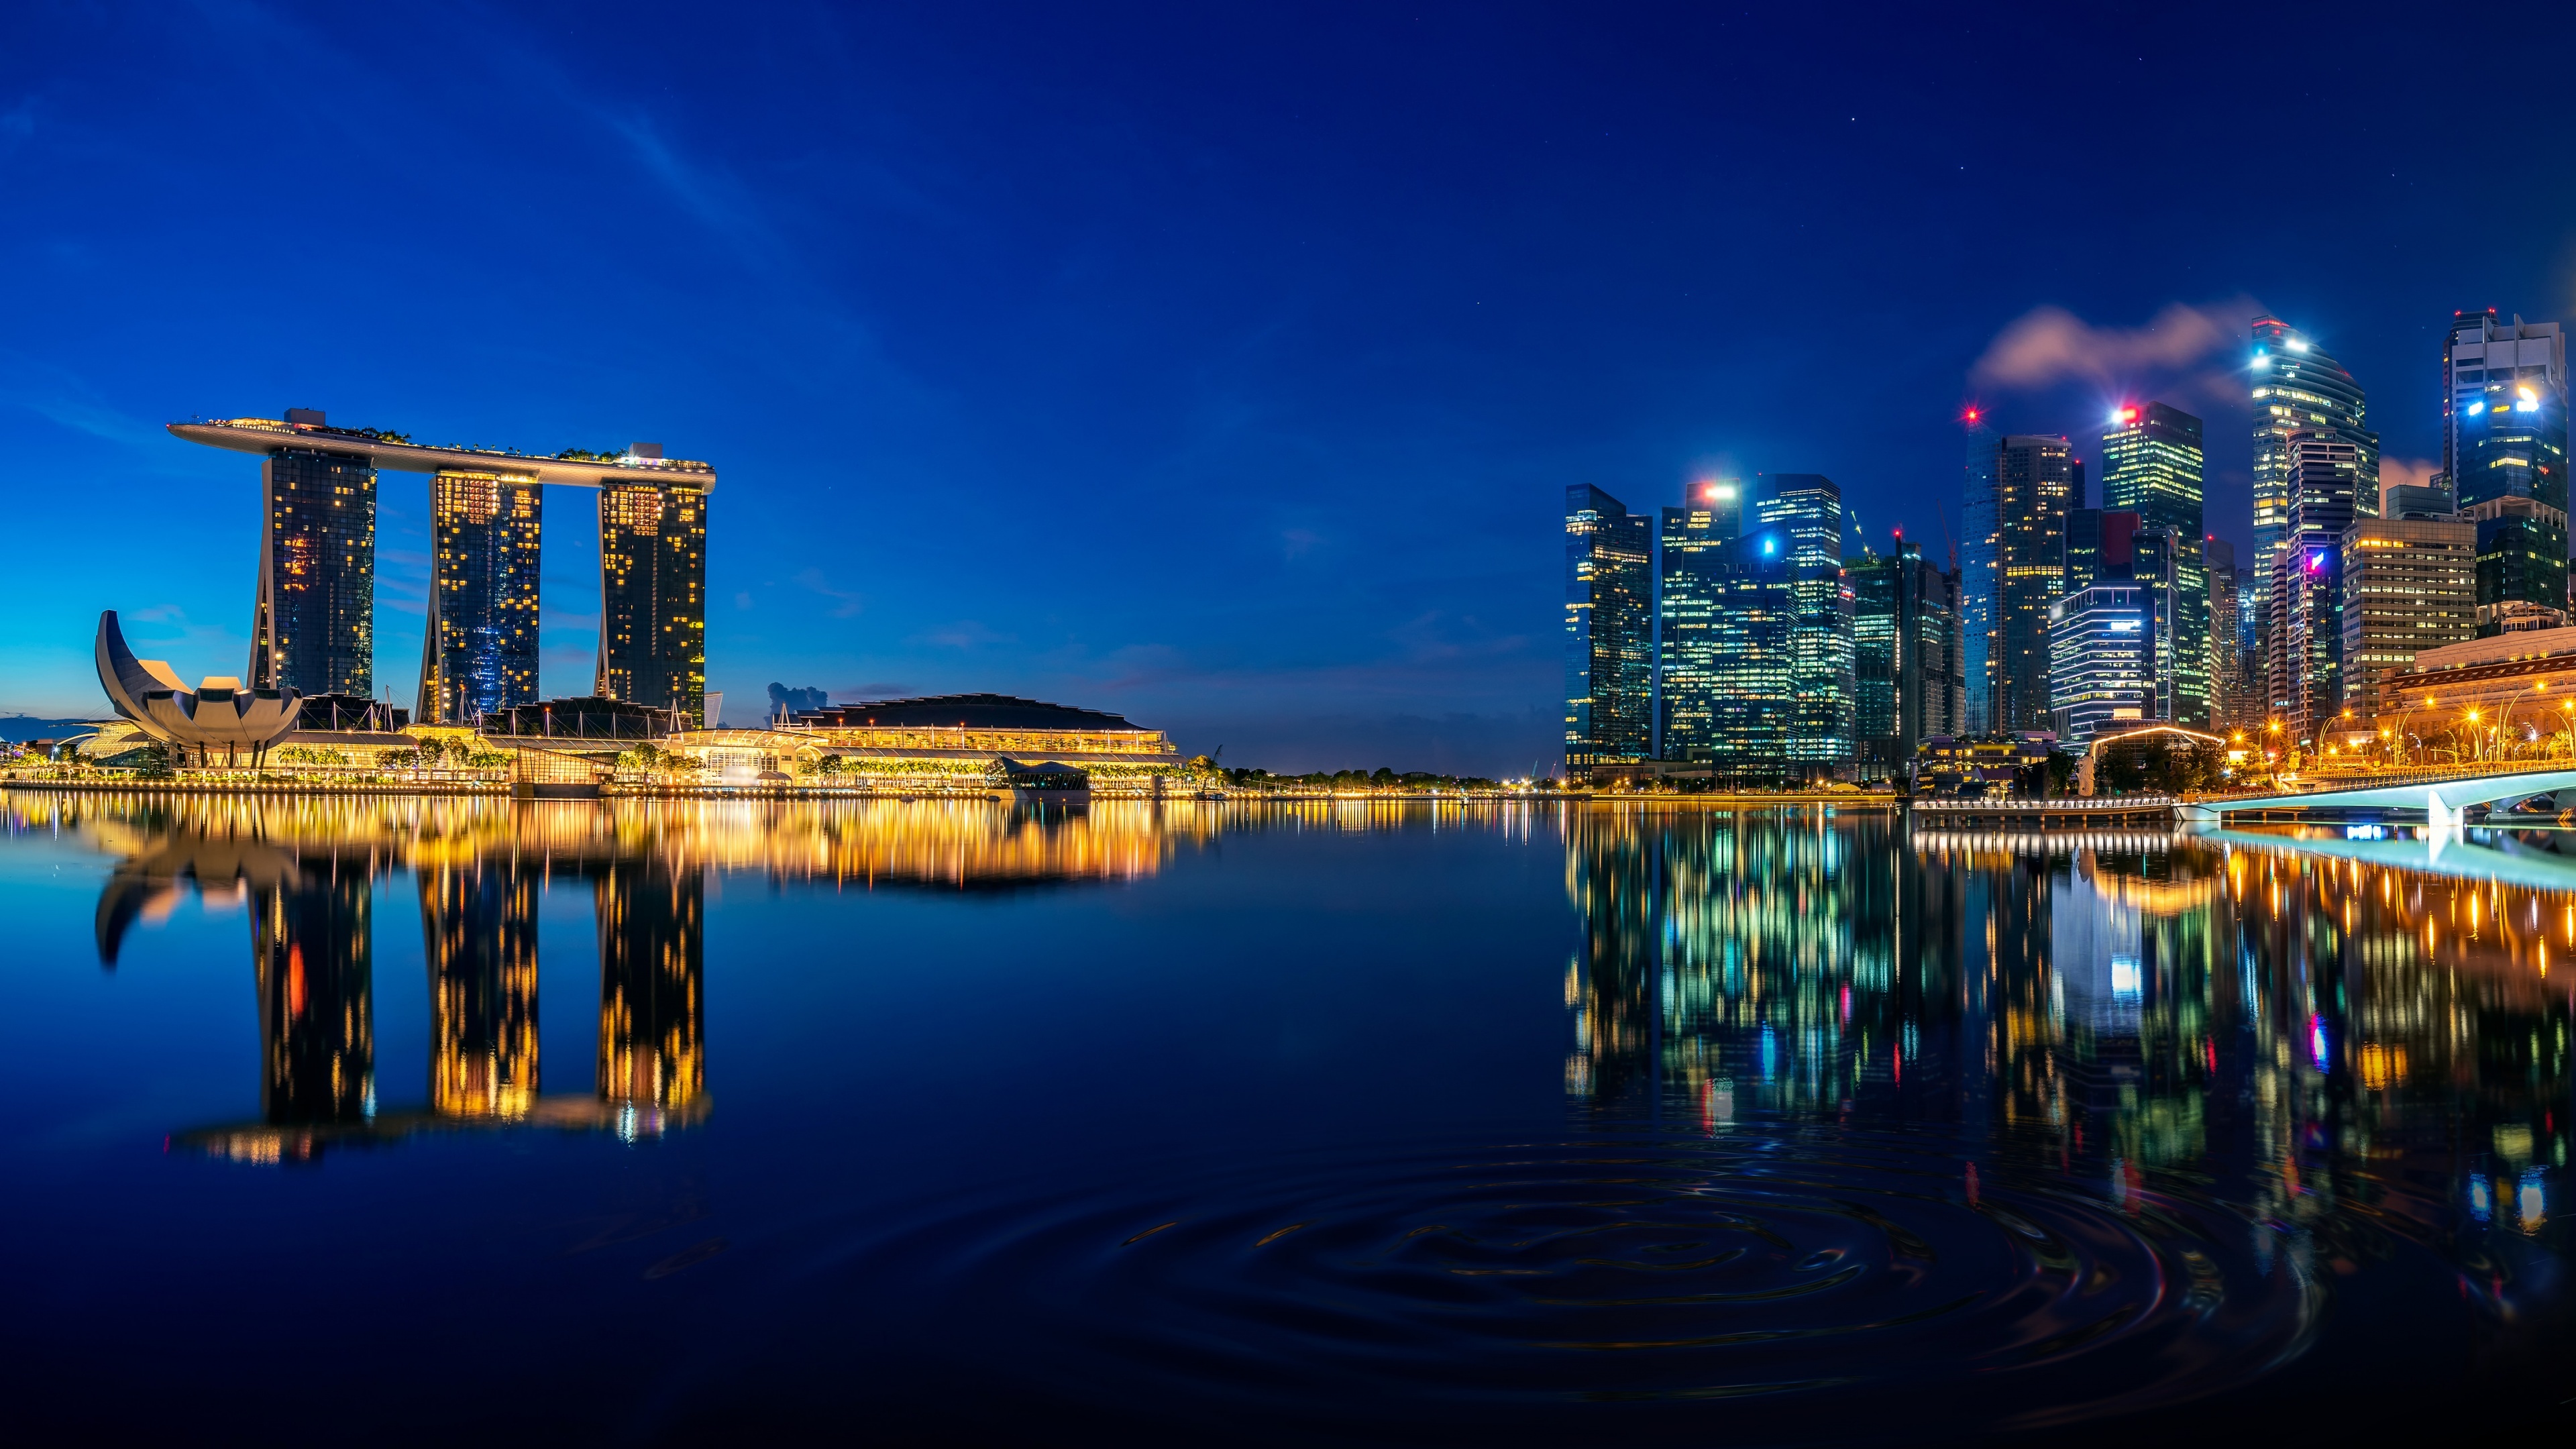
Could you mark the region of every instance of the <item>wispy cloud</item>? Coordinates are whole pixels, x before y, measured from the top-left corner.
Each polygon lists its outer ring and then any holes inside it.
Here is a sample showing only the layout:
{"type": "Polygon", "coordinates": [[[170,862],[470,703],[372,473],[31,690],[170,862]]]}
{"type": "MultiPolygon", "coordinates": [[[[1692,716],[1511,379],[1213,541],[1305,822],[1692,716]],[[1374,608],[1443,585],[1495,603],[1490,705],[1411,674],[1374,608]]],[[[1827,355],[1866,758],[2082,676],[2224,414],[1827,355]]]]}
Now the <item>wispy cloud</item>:
{"type": "MultiPolygon", "coordinates": [[[[820,568],[808,568],[795,575],[796,582],[819,596],[835,601],[829,613],[832,618],[853,618],[865,609],[865,596],[857,592],[841,590],[833,587],[820,568]]],[[[749,607],[747,594],[742,607],[749,607]]]]}
{"type": "Polygon", "coordinates": [[[161,446],[168,438],[160,425],[119,411],[80,377],[60,367],[8,352],[0,352],[0,408],[14,408],[33,414],[66,429],[154,453],[156,460],[168,455],[161,446]]]}
{"type": "Polygon", "coordinates": [[[918,635],[918,642],[962,650],[972,650],[992,645],[1017,642],[1015,636],[1003,634],[976,620],[965,620],[936,627],[918,635]]]}
{"type": "Polygon", "coordinates": [[[2089,381],[2113,393],[2140,384],[2193,375],[2211,359],[2242,345],[2261,306],[2248,297],[2204,305],[2171,303],[2140,327],[2095,326],[2062,307],[2047,304],[2027,312],[2002,329],[1973,366],[1970,377],[1981,386],[2032,392],[2073,380],[2089,381]]]}

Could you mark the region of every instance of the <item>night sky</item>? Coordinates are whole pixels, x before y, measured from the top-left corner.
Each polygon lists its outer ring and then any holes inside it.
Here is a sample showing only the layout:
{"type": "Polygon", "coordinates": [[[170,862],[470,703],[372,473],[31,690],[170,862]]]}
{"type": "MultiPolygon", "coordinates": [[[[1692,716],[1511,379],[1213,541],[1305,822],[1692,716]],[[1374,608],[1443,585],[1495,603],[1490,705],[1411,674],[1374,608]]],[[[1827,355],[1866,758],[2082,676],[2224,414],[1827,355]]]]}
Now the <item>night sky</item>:
{"type": "MultiPolygon", "coordinates": [[[[2250,518],[2243,322],[2264,308],[2307,330],[2366,386],[2391,476],[2437,454],[2439,324],[2460,306],[2576,321],[2576,194],[2566,118],[2576,7],[2081,7],[1238,6],[124,6],[23,1],[0,8],[0,405],[10,545],[0,580],[0,713],[102,714],[89,643],[99,608],[189,678],[243,668],[259,527],[256,460],[172,440],[163,422],[306,407],[421,439],[550,451],[650,440],[723,470],[712,510],[708,673],[737,721],[759,713],[771,680],[852,698],[986,689],[1120,711],[1234,764],[1522,772],[1559,754],[1562,488],[1587,481],[1648,509],[1707,471],[1827,473],[1875,540],[1899,525],[1937,556],[1957,522],[1960,410],[1978,401],[2005,430],[2069,433],[2092,460],[2112,401],[2161,397],[2209,420],[2212,531],[2244,543],[2250,518]]],[[[593,494],[548,497],[544,692],[588,693],[598,616],[593,494]]],[[[426,478],[382,475],[377,683],[412,701],[426,570],[426,478]]]]}

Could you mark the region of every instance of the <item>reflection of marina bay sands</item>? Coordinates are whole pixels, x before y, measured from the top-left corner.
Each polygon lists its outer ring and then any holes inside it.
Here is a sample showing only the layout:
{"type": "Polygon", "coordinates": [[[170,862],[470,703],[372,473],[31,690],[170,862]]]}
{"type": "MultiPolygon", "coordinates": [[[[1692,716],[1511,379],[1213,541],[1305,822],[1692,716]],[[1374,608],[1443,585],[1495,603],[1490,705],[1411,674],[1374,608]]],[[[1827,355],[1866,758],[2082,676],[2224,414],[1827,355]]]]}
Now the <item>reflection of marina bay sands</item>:
{"type": "Polygon", "coordinates": [[[426,1130],[527,1124],[652,1136],[706,1111],[703,980],[704,880],[708,869],[764,873],[776,885],[828,889],[969,889],[1152,876],[1182,843],[1203,843],[1228,823],[1223,811],[1191,802],[1106,802],[1077,813],[986,802],[516,803],[490,797],[17,795],[0,803],[17,827],[79,830],[121,859],[99,896],[94,927],[102,964],[115,967],[137,922],[160,919],[187,894],[238,899],[248,908],[262,1060],[260,1121],[182,1133],[174,1142],[249,1161],[305,1160],[333,1142],[380,1141],[426,1130]],[[422,914],[430,1047],[425,1109],[379,1111],[376,1074],[374,914],[379,877],[410,871],[422,914]],[[587,888],[596,932],[599,978],[596,1048],[584,1091],[568,1091],[565,1069],[540,1062],[537,921],[544,891],[587,888]]]}
{"type": "Polygon", "coordinates": [[[431,1128],[529,1123],[653,1135],[695,1119],[706,1109],[702,1039],[702,868],[639,854],[563,860],[509,856],[430,862],[416,867],[428,978],[431,1049],[426,1112],[379,1114],[375,1079],[373,889],[386,855],[363,839],[330,847],[181,829],[150,836],[112,875],[97,906],[96,929],[101,962],[113,966],[133,923],[186,889],[239,896],[248,907],[262,1051],[261,1122],[184,1133],[173,1140],[226,1156],[270,1161],[309,1159],[331,1141],[381,1139],[431,1128]],[[600,965],[597,1060],[591,1095],[540,1095],[536,913],[541,884],[586,877],[594,900],[600,965]]]}
{"type": "Polygon", "coordinates": [[[433,526],[432,571],[416,722],[472,724],[484,713],[537,702],[542,488],[550,484],[599,490],[602,616],[594,692],[601,696],[698,717],[703,714],[707,503],[717,477],[707,463],[663,459],[658,445],[639,443],[616,455],[572,450],[547,458],[479,448],[417,446],[402,434],[327,426],[321,411],[289,409],[284,420],[249,418],[168,425],[178,438],[263,456],[263,526],[250,659],[241,688],[366,698],[373,695],[376,474],[388,470],[430,474],[433,526]]]}

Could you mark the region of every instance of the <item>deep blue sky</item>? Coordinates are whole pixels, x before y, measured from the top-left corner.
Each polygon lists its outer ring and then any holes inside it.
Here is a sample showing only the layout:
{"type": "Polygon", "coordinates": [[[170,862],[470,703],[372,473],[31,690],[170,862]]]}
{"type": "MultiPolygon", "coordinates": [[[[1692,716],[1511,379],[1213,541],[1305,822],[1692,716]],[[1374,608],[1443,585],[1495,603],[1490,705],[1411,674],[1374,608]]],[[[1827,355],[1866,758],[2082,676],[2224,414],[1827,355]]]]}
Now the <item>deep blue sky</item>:
{"type": "MultiPolygon", "coordinates": [[[[1119,710],[1242,764],[1524,769],[1558,737],[1561,488],[1584,481],[1651,508],[1705,469],[1828,473],[1874,536],[1955,528],[1960,407],[1980,399],[2004,427],[2096,439],[2108,401],[2161,396],[2210,420],[2213,531],[2244,538],[2248,447],[2237,328],[2258,304],[2309,330],[2361,377],[2392,460],[2436,454],[2438,320],[2463,305],[2565,320],[2576,314],[2576,202],[2566,125],[2572,12],[2146,7],[1353,7],[424,5],[408,7],[17,4],[0,11],[0,430],[13,544],[0,579],[0,712],[97,713],[88,642],[100,607],[191,677],[241,668],[256,553],[256,463],[170,440],[166,420],[321,406],[335,421],[542,451],[649,439],[715,464],[708,670],[742,716],[772,680],[854,696],[991,689],[1119,710]]],[[[590,494],[549,496],[545,692],[588,691],[598,590],[590,494]]],[[[425,479],[384,475],[378,682],[411,699],[425,568],[425,479]]]]}

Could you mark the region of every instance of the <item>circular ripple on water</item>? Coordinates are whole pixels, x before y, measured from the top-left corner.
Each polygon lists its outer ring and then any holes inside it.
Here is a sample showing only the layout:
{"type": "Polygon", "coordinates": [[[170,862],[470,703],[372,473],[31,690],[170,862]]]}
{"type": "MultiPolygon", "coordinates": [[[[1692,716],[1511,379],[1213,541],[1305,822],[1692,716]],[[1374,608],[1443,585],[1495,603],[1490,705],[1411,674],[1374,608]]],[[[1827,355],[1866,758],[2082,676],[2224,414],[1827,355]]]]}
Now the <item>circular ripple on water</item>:
{"type": "Polygon", "coordinates": [[[1976,1182],[1958,1157],[1894,1137],[1842,1133],[1730,1140],[1600,1138],[1557,1143],[1310,1156],[1094,1191],[947,1205],[864,1248],[853,1266],[877,1284],[912,1278],[937,1312],[922,1328],[1068,1395],[1133,1402],[1263,1404],[1327,1422],[1342,1411],[1510,1414],[1570,1403],[1741,1400],[1730,1422],[1778,1416],[1787,1430],[1831,1395],[1840,1434],[1862,1427],[1871,1413],[1958,1428],[2053,1423],[2206,1393],[2263,1373],[2303,1344],[2320,1302],[2283,1259],[2254,1252],[2264,1229],[2222,1206],[2143,1186],[2078,1185],[2042,1167],[1989,1161],[1976,1182]]]}

